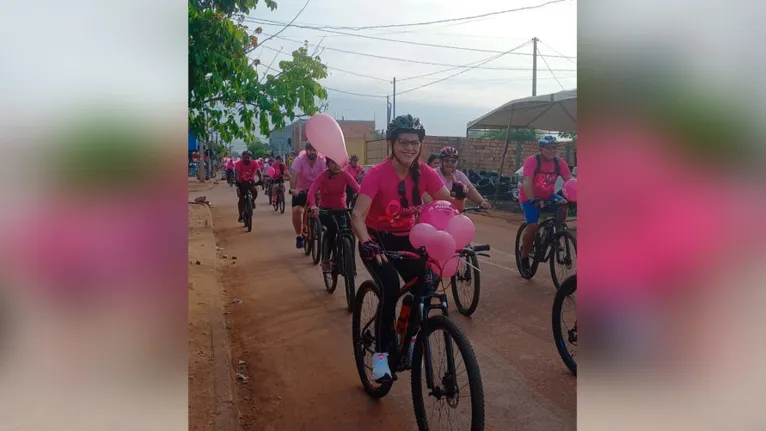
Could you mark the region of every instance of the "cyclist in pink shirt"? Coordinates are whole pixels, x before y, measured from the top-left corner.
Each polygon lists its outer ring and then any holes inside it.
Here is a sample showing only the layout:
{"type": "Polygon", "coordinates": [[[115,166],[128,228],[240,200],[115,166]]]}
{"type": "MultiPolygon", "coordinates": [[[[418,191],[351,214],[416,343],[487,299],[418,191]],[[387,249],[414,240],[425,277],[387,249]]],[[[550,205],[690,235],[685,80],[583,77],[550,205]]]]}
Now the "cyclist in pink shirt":
{"type": "MultiPolygon", "coordinates": [[[[364,173],[364,168],[358,165],[358,158],[355,154],[350,157],[349,165],[346,167],[346,171],[354,178],[357,183],[361,183],[362,174],[364,173]]],[[[349,205],[353,202],[355,195],[358,191],[353,191],[349,186],[346,190],[346,201],[349,205]]]]}
{"type": "Polygon", "coordinates": [[[307,205],[307,194],[309,189],[317,176],[327,169],[325,158],[319,158],[318,153],[310,143],[306,141],[305,148],[306,153],[297,157],[292,164],[289,175],[291,188],[290,193],[292,196],[292,221],[296,235],[296,248],[301,249],[303,246],[302,227],[304,207],[307,205]]]}
{"type": "Polygon", "coordinates": [[[520,266],[528,272],[529,266],[529,256],[534,240],[535,233],[537,229],[541,210],[547,210],[551,208],[550,203],[559,203],[558,221],[565,221],[568,209],[566,200],[561,196],[555,194],[555,183],[559,176],[566,181],[572,177],[571,172],[566,162],[556,156],[558,143],[554,136],[545,136],[538,141],[540,152],[525,159],[523,166],[523,182],[520,192],[520,201],[527,225],[523,234],[520,266]]]}
{"type": "MultiPolygon", "coordinates": [[[[390,158],[370,168],[364,178],[352,215],[352,228],[359,241],[359,253],[366,267],[380,288],[379,309],[376,319],[376,343],[373,364],[372,381],[391,381],[393,375],[388,364],[389,347],[396,342],[394,319],[400,286],[399,275],[405,282],[415,278],[424,279],[426,268],[417,261],[407,260],[390,261],[382,254],[382,250],[397,251],[415,251],[410,243],[408,233],[415,223],[416,215],[422,206],[422,193],[425,192],[439,200],[451,200],[450,193],[436,172],[419,158],[425,131],[419,120],[409,115],[397,116],[387,127],[387,140],[393,149],[390,158]]],[[[421,287],[420,282],[412,291],[417,295],[421,287]]]]}
{"type": "Polygon", "coordinates": [[[346,217],[346,213],[337,215],[319,215],[320,208],[316,203],[316,192],[320,193],[321,208],[331,210],[342,210],[346,208],[346,189],[350,188],[355,193],[359,192],[360,187],[355,178],[346,170],[332,160],[328,158],[326,160],[328,169],[317,177],[309,190],[307,199],[315,216],[319,216],[321,223],[326,229],[323,235],[330,240],[324,244],[329,247],[323,250],[324,260],[322,266],[323,272],[331,272],[329,263],[331,246],[334,242],[336,234],[336,223],[333,217],[346,217]]]}
{"type": "Polygon", "coordinates": [[[261,183],[262,179],[261,174],[261,166],[256,160],[252,160],[251,155],[249,151],[244,151],[241,156],[241,159],[236,162],[234,167],[235,171],[235,177],[237,189],[239,216],[238,222],[244,222],[243,214],[244,210],[244,198],[248,188],[253,195],[253,200],[257,199],[257,192],[256,185],[261,183]]]}

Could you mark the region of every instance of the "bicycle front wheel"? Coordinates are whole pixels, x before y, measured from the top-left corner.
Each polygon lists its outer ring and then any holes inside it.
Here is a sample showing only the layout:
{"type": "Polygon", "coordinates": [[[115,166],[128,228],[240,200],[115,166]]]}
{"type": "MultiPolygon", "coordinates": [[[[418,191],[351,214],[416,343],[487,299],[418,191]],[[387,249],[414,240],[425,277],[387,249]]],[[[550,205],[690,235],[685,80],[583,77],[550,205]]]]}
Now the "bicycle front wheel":
{"type": "Polygon", "coordinates": [[[245,228],[246,226],[248,232],[252,231],[253,206],[251,199],[247,199],[246,201],[245,216],[245,228]]]}
{"type": "MultiPolygon", "coordinates": [[[[325,286],[328,293],[332,293],[336,290],[338,278],[338,272],[337,265],[333,265],[332,271],[328,273],[324,272],[322,273],[325,286]]],[[[324,235],[322,241],[323,243],[322,250],[328,250],[332,255],[333,251],[329,248],[333,246],[329,242],[329,236],[324,235]]],[[[334,261],[338,261],[337,256],[336,256],[334,261]]]]}
{"type": "Polygon", "coordinates": [[[429,318],[418,336],[412,359],[412,395],[415,414],[419,430],[440,429],[455,429],[477,431],[484,430],[485,416],[483,386],[479,366],[470,342],[456,323],[444,315],[436,315],[429,318]],[[433,375],[433,382],[427,382],[427,374],[433,375]],[[423,394],[433,398],[426,403],[423,394]]]}
{"type": "Polygon", "coordinates": [[[368,280],[361,284],[354,301],[354,308],[352,318],[352,336],[354,355],[359,376],[365,392],[372,398],[378,399],[387,395],[393,385],[393,381],[378,383],[372,379],[373,359],[376,343],[376,317],[379,303],[378,288],[374,282],[368,280]]]}
{"type": "Polygon", "coordinates": [[[576,274],[564,280],[561,287],[555,295],[552,310],[552,325],[554,341],[555,345],[560,356],[567,367],[571,371],[573,375],[577,376],[577,367],[575,358],[576,354],[577,340],[576,294],[577,280],[576,274]]]}
{"type": "Polygon", "coordinates": [[[480,294],[480,275],[478,257],[474,254],[460,256],[459,269],[456,274],[451,277],[452,290],[457,310],[463,315],[468,316],[472,315],[475,311],[478,305],[480,294]]]}
{"type": "Polygon", "coordinates": [[[285,211],[285,200],[284,193],[282,192],[280,192],[279,201],[278,200],[279,210],[282,215],[285,211]]]}
{"type": "Polygon", "coordinates": [[[353,307],[355,291],[355,258],[353,252],[353,239],[347,235],[342,238],[342,257],[336,259],[339,263],[343,262],[342,264],[346,294],[347,308],[349,312],[353,312],[353,307]]]}
{"type": "Polygon", "coordinates": [[[559,290],[562,282],[572,275],[576,273],[577,251],[577,244],[575,236],[570,231],[564,230],[556,234],[555,239],[551,244],[552,249],[550,252],[550,266],[552,281],[557,290],[559,290]]]}
{"type": "Polygon", "coordinates": [[[515,250],[515,256],[518,270],[523,279],[531,279],[535,275],[539,265],[539,261],[535,258],[536,240],[533,244],[529,260],[529,268],[528,272],[523,269],[521,264],[522,254],[523,233],[527,227],[527,223],[522,223],[516,235],[515,250]]]}
{"type": "Polygon", "coordinates": [[[318,264],[321,258],[322,254],[322,233],[321,226],[318,219],[315,217],[310,218],[310,225],[311,227],[309,240],[312,242],[312,247],[311,251],[313,264],[316,265],[318,264]]]}

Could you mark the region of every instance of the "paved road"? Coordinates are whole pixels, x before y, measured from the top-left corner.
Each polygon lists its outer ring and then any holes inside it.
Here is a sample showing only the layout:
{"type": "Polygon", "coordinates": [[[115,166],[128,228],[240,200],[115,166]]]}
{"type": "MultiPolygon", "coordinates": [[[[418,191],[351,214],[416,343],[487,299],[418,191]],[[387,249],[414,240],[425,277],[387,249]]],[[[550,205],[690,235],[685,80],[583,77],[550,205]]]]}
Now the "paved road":
{"type": "MultiPolygon", "coordinates": [[[[362,391],[353,358],[351,338],[351,317],[345,310],[345,300],[342,286],[332,295],[326,294],[319,270],[295,246],[288,208],[285,214],[274,213],[260,194],[252,233],[248,233],[236,221],[236,195],[233,189],[221,183],[205,194],[212,203],[218,244],[231,262],[224,265],[223,278],[231,302],[228,306],[234,364],[248,381],[238,383],[238,405],[244,430],[303,430],[416,429],[410,394],[409,373],[403,375],[386,398],[377,402],[370,399],[362,391]]],[[[451,315],[465,330],[477,354],[484,384],[487,430],[563,431],[576,429],[576,380],[560,361],[552,341],[550,317],[554,288],[544,267],[532,282],[521,279],[516,270],[512,252],[517,224],[483,216],[473,216],[477,229],[476,242],[492,244],[492,258],[481,258],[482,288],[480,304],[473,318],[466,318],[455,312],[451,315]]],[[[360,263],[359,281],[369,278],[360,263]]]]}

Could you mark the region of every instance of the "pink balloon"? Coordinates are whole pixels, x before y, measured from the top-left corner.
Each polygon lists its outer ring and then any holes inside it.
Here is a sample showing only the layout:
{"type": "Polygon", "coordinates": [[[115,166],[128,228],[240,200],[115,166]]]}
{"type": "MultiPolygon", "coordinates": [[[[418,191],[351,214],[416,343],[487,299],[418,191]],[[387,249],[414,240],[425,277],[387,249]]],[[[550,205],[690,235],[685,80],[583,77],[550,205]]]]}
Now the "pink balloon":
{"type": "Polygon", "coordinates": [[[348,162],[349,158],[347,153],[344,136],[342,130],[336,120],[330,115],[324,113],[320,113],[312,116],[306,123],[306,134],[313,147],[319,152],[332,159],[338,164],[343,165],[348,162]]]}
{"type": "Polygon", "coordinates": [[[456,244],[457,250],[460,250],[467,246],[473,240],[475,233],[475,227],[471,219],[464,215],[457,215],[450,219],[447,224],[446,230],[454,239],[456,244]]]}
{"type": "Polygon", "coordinates": [[[419,221],[421,222],[430,224],[439,230],[445,230],[450,219],[460,212],[448,201],[439,200],[437,201],[432,201],[424,205],[421,211],[420,210],[419,221]]]}
{"type": "Polygon", "coordinates": [[[566,181],[563,186],[563,193],[567,200],[575,202],[577,201],[576,188],[577,180],[573,178],[566,181]]]}
{"type": "Polygon", "coordinates": [[[456,273],[458,269],[460,260],[458,256],[453,256],[445,261],[437,262],[433,261],[429,261],[428,265],[431,270],[439,277],[444,279],[452,277],[456,273]]]}
{"type": "Polygon", "coordinates": [[[454,255],[456,247],[455,245],[455,241],[451,235],[444,231],[438,231],[431,236],[426,245],[426,250],[430,258],[439,262],[444,261],[454,255]]]}
{"type": "Polygon", "coordinates": [[[276,171],[274,167],[272,166],[270,166],[267,170],[267,175],[273,179],[277,178],[276,177],[276,171]]]}
{"type": "Polygon", "coordinates": [[[410,232],[409,237],[412,246],[418,249],[426,246],[430,239],[438,231],[434,227],[426,223],[419,223],[414,225],[410,232]]]}

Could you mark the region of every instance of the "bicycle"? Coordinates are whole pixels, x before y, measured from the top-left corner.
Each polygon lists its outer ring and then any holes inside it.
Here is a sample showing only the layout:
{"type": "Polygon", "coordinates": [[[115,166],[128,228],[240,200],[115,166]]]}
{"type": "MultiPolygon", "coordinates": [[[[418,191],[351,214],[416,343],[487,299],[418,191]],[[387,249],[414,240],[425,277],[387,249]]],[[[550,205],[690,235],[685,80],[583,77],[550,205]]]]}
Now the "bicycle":
{"type": "MultiPolygon", "coordinates": [[[[278,183],[276,200],[272,200],[272,205],[275,211],[280,211],[280,213],[284,213],[285,209],[285,204],[284,185],[282,181],[279,181],[278,183]]],[[[269,199],[271,200],[270,192],[269,194],[269,199]]]]}
{"type": "Polygon", "coordinates": [[[248,233],[252,231],[252,221],[254,213],[255,207],[255,202],[252,193],[250,183],[246,183],[247,185],[245,195],[245,207],[243,217],[244,215],[244,225],[247,229],[248,233]]]}
{"type": "Polygon", "coordinates": [[[567,348],[567,342],[577,348],[577,329],[576,304],[573,304],[575,311],[575,316],[574,323],[570,328],[563,319],[563,307],[566,300],[571,299],[573,303],[575,302],[574,296],[576,292],[577,284],[577,280],[576,273],[565,280],[555,296],[552,309],[552,323],[554,342],[558,352],[566,366],[571,371],[573,375],[577,376],[577,367],[575,359],[575,353],[571,349],[567,348]],[[562,331],[562,324],[566,327],[566,331],[562,331]]]}
{"type": "MultiPolygon", "coordinates": [[[[371,362],[375,344],[375,330],[369,327],[375,323],[377,310],[370,319],[362,320],[362,311],[366,295],[378,297],[379,288],[375,282],[369,280],[362,283],[356,295],[352,321],[352,334],[355,362],[365,392],[371,397],[377,399],[386,396],[397,379],[396,372],[411,370],[411,385],[413,404],[419,430],[429,430],[429,424],[425,409],[423,383],[426,387],[427,395],[435,397],[437,401],[447,403],[449,408],[456,408],[461,399],[459,378],[464,374],[456,370],[455,345],[462,356],[468,382],[470,399],[470,430],[484,430],[484,408],[483,387],[478,363],[471,345],[461,328],[448,315],[447,294],[437,293],[435,274],[427,269],[423,295],[412,296],[411,292],[418,279],[409,280],[399,292],[398,300],[402,298],[402,309],[397,319],[397,344],[389,353],[389,364],[393,374],[391,381],[379,383],[371,380],[372,366],[365,363],[365,352],[369,352],[371,362]],[[431,341],[427,337],[436,331],[444,331],[444,344],[447,355],[446,370],[435,375],[431,341]],[[428,316],[432,310],[441,310],[441,315],[428,316]],[[434,299],[438,299],[438,303],[434,304],[434,299]]],[[[420,249],[419,253],[403,252],[384,252],[389,259],[416,259],[425,266],[428,260],[424,249],[420,249]]],[[[466,429],[468,426],[458,426],[458,429],[466,429]]]]}
{"type": "MultiPolygon", "coordinates": [[[[313,264],[316,265],[319,263],[321,256],[321,234],[322,236],[321,226],[318,217],[314,217],[311,213],[311,210],[307,200],[306,204],[304,205],[302,231],[304,252],[305,256],[311,254],[313,264]]],[[[301,193],[308,193],[306,192],[298,192],[301,193]]]]}
{"type": "Polygon", "coordinates": [[[536,273],[539,263],[549,261],[552,279],[555,287],[558,291],[561,285],[559,280],[567,277],[558,277],[556,269],[557,263],[568,271],[573,269],[575,265],[577,244],[575,235],[569,231],[565,221],[561,221],[561,228],[556,228],[556,220],[558,216],[560,204],[551,202],[547,204],[555,215],[547,218],[540,222],[536,231],[530,258],[529,270],[525,271],[521,264],[521,250],[523,233],[528,223],[522,223],[516,235],[515,256],[518,269],[521,276],[526,279],[531,279],[536,273]]]}
{"type": "MultiPolygon", "coordinates": [[[[455,299],[456,307],[459,313],[466,316],[472,315],[477,308],[480,295],[480,275],[479,262],[477,256],[491,257],[487,253],[490,249],[489,244],[479,245],[469,245],[459,252],[460,263],[458,267],[458,271],[452,276],[450,281],[452,288],[453,298],[455,299]],[[470,301],[465,304],[461,297],[458,287],[458,281],[467,286],[473,285],[473,293],[466,296],[466,299],[470,297],[470,301]]],[[[472,208],[467,208],[462,212],[486,212],[485,208],[477,207],[472,208]]],[[[468,287],[460,290],[465,291],[468,287]]]]}
{"type": "Polygon", "coordinates": [[[320,209],[319,215],[331,215],[336,225],[336,236],[334,244],[325,244],[332,239],[326,234],[326,228],[322,226],[322,253],[329,249],[332,270],[328,273],[323,273],[323,278],[326,289],[329,293],[333,293],[337,287],[338,275],[343,275],[346,293],[347,307],[348,312],[352,312],[355,292],[355,281],[356,271],[354,250],[355,238],[350,226],[349,217],[352,209],[334,210],[320,209]],[[339,223],[338,216],[343,216],[339,223]]]}

